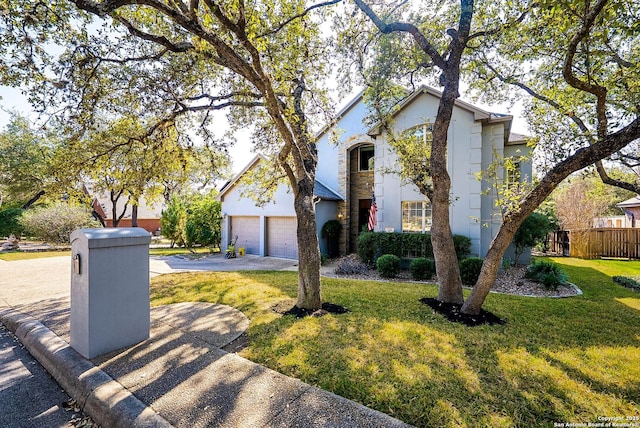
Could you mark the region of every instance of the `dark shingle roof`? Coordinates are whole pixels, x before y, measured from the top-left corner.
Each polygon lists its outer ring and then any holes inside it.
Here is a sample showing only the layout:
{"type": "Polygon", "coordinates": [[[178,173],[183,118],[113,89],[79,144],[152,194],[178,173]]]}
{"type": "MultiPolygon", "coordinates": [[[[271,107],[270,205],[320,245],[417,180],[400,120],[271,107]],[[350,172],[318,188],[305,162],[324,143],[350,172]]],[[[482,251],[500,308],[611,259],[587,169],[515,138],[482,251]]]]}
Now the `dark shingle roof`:
{"type": "Polygon", "coordinates": [[[316,179],[314,189],[314,195],[324,200],[333,201],[341,201],[345,199],[334,191],[330,189],[322,183],[316,179]]]}

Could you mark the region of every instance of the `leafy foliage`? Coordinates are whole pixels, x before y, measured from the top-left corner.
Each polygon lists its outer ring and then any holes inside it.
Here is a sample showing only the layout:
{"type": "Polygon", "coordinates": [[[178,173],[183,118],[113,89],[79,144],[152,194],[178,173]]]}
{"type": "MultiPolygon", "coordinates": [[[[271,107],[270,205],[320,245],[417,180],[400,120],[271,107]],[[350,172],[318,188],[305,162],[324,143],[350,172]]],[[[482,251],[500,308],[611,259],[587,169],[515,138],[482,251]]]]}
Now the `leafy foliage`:
{"type": "Polygon", "coordinates": [[[162,211],[161,222],[162,234],[173,243],[190,248],[197,246],[219,247],[221,239],[221,202],[217,201],[212,194],[206,195],[182,196],[174,195],[166,209],[162,211]]]}
{"type": "Polygon", "coordinates": [[[461,260],[459,264],[460,268],[460,273],[463,284],[470,285],[474,285],[478,280],[484,259],[476,257],[469,257],[461,260]]]}
{"type": "Polygon", "coordinates": [[[13,234],[18,237],[22,234],[23,227],[20,221],[20,218],[23,212],[23,210],[19,208],[13,208],[0,211],[0,238],[7,237],[13,234]]]}
{"type": "Polygon", "coordinates": [[[536,260],[528,266],[525,276],[527,278],[544,285],[548,289],[557,289],[559,286],[567,284],[567,274],[555,263],[543,260],[536,260]]]}
{"type": "Polygon", "coordinates": [[[384,254],[377,259],[376,263],[376,267],[378,272],[382,277],[387,278],[393,278],[397,276],[400,271],[401,264],[401,260],[398,256],[391,254],[384,254]]]}
{"type": "Polygon", "coordinates": [[[423,258],[425,257],[418,257],[420,258],[413,259],[410,264],[410,269],[411,275],[414,280],[424,280],[432,278],[436,274],[435,267],[435,263],[433,259],[423,258]]]}
{"type": "Polygon", "coordinates": [[[53,243],[69,243],[70,234],[75,230],[82,228],[90,228],[101,227],[99,223],[93,218],[86,206],[74,205],[66,203],[58,203],[51,206],[45,207],[38,207],[24,212],[20,220],[23,227],[25,235],[43,240],[43,241],[53,243]]]}
{"type": "Polygon", "coordinates": [[[197,245],[213,247],[220,247],[221,235],[221,223],[222,219],[221,212],[221,202],[216,200],[211,196],[198,196],[188,204],[185,229],[186,245],[190,247],[197,245]]]}
{"type": "Polygon", "coordinates": [[[337,220],[330,220],[325,222],[321,230],[321,237],[326,238],[332,239],[339,238],[340,234],[342,230],[342,224],[337,220]]]}
{"type": "Polygon", "coordinates": [[[524,249],[533,247],[541,243],[546,241],[548,234],[553,230],[548,218],[544,215],[536,212],[534,212],[528,216],[517,230],[513,240],[515,247],[515,263],[518,263],[524,249]]]}
{"type": "Polygon", "coordinates": [[[615,208],[615,204],[623,201],[634,196],[634,193],[604,185],[600,179],[591,171],[583,174],[574,176],[558,187],[552,196],[560,226],[564,229],[582,229],[594,227],[594,219],[611,214],[620,214],[620,210],[615,208]]]}
{"type": "Polygon", "coordinates": [[[453,240],[454,246],[457,258],[460,260],[468,256],[471,252],[471,239],[465,235],[453,234],[453,240]]]}
{"type": "Polygon", "coordinates": [[[612,279],[615,282],[621,285],[626,288],[640,292],[640,282],[637,277],[617,276],[613,276],[612,279]]]}
{"type": "Polygon", "coordinates": [[[51,190],[55,183],[55,168],[52,161],[55,145],[44,132],[37,132],[31,128],[30,124],[26,118],[18,116],[13,116],[10,122],[0,134],[0,204],[22,205],[40,191],[51,190]]]}
{"type": "Polygon", "coordinates": [[[162,211],[161,218],[161,227],[162,235],[168,239],[173,243],[177,243],[181,246],[186,246],[186,238],[185,233],[187,213],[185,203],[176,195],[173,196],[166,209],[162,211]]]}
{"type": "MultiPolygon", "coordinates": [[[[373,265],[379,256],[383,254],[393,254],[399,257],[424,257],[433,259],[433,249],[431,241],[431,235],[427,233],[397,233],[375,232],[363,232],[358,237],[358,254],[363,262],[373,265]]],[[[469,255],[471,247],[471,239],[462,235],[452,235],[457,258],[461,259],[469,255]]]]}

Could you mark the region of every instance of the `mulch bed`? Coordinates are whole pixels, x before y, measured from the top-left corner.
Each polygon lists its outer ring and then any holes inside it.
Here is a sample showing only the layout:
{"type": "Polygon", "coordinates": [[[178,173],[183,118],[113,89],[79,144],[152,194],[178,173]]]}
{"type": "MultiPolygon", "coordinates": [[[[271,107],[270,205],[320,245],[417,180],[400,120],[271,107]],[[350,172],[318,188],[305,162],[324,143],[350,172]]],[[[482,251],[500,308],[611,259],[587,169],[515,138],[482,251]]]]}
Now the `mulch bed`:
{"type": "Polygon", "coordinates": [[[303,318],[309,316],[313,316],[317,317],[325,315],[329,313],[334,314],[342,314],[350,312],[346,307],[334,304],[328,302],[324,302],[322,305],[322,309],[316,310],[312,310],[300,308],[294,306],[290,309],[282,314],[285,315],[292,315],[298,318],[303,318]]]}
{"type": "Polygon", "coordinates": [[[291,315],[297,318],[303,318],[309,316],[315,316],[317,317],[325,315],[329,313],[334,314],[342,314],[350,312],[348,308],[335,304],[327,302],[324,302],[321,309],[315,310],[302,309],[295,306],[295,299],[287,299],[272,306],[272,310],[277,313],[283,315],[291,315]]]}
{"type": "Polygon", "coordinates": [[[507,322],[496,315],[486,310],[482,309],[478,315],[470,315],[460,312],[461,304],[448,303],[442,302],[434,298],[423,298],[419,300],[430,307],[436,312],[446,317],[450,321],[460,323],[469,326],[476,326],[485,324],[492,325],[502,325],[507,322]]]}

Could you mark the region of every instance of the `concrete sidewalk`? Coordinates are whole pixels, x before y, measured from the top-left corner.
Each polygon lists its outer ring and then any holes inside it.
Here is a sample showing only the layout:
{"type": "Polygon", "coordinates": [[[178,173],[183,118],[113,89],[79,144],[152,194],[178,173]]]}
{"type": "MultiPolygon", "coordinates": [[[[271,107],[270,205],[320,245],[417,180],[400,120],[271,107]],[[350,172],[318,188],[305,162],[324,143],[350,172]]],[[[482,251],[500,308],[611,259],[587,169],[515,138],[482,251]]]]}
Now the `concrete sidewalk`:
{"type": "MultiPolygon", "coordinates": [[[[8,294],[3,285],[0,290],[0,321],[17,335],[26,348],[51,374],[67,393],[77,400],[83,410],[103,427],[401,427],[407,425],[387,415],[276,372],[221,349],[240,335],[247,328],[249,321],[241,312],[226,306],[202,303],[185,303],[152,308],[151,337],[137,345],[99,357],[90,361],[83,358],[69,346],[69,299],[60,284],[51,287],[50,294],[40,294],[39,299],[23,289],[8,294]]],[[[0,263],[0,273],[9,266],[0,263]]]]}

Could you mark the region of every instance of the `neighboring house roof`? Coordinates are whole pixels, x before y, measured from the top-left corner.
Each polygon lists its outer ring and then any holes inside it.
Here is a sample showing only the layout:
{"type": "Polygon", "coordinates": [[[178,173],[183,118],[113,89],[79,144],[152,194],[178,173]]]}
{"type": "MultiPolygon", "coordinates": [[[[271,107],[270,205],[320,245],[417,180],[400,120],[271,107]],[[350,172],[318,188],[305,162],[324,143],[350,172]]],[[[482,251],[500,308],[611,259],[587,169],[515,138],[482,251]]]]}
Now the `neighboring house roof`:
{"type": "MultiPolygon", "coordinates": [[[[221,200],[227,192],[231,190],[238,182],[242,177],[245,174],[261,161],[268,161],[265,156],[258,154],[232,179],[226,182],[219,191],[218,199],[221,200]]],[[[341,201],[345,199],[338,193],[320,181],[316,179],[314,189],[314,196],[315,196],[323,200],[332,201],[341,201]]]]}
{"type": "Polygon", "coordinates": [[[619,203],[615,205],[616,207],[623,208],[627,208],[640,207],[640,195],[638,195],[625,201],[619,203]]]}
{"type": "MultiPolygon", "coordinates": [[[[94,208],[103,219],[111,219],[112,211],[112,204],[106,192],[97,191],[91,183],[83,183],[85,193],[93,198],[92,203],[94,208]]],[[[146,202],[145,198],[141,197],[139,201],[138,212],[138,219],[159,219],[161,216],[163,205],[161,202],[151,204],[146,202]]],[[[117,209],[118,213],[121,213],[128,198],[124,197],[117,202],[117,209]]],[[[131,218],[131,205],[127,205],[126,212],[124,218],[131,218]]]]}

